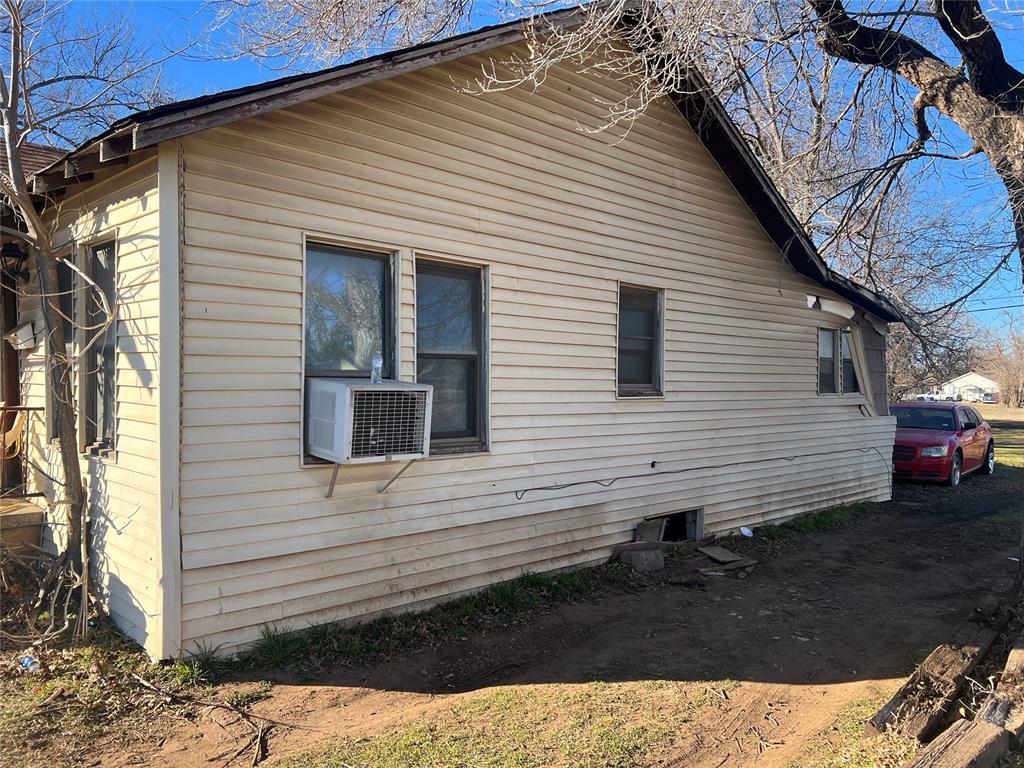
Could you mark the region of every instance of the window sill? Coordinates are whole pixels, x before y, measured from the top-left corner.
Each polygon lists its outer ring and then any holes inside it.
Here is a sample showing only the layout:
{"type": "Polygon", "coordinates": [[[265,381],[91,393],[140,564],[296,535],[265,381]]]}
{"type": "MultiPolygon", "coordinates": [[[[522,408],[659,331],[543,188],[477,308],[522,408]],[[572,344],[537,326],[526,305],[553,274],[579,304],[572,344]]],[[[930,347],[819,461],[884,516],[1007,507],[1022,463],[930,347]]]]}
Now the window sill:
{"type": "Polygon", "coordinates": [[[481,443],[473,443],[475,444],[457,445],[443,445],[431,446],[430,452],[426,458],[447,458],[465,455],[469,456],[478,455],[485,455],[490,453],[488,445],[481,443]]]}
{"type": "Polygon", "coordinates": [[[116,452],[113,446],[102,444],[93,444],[85,448],[81,455],[88,459],[104,460],[108,461],[116,459],[116,452]]]}
{"type": "Polygon", "coordinates": [[[79,455],[84,459],[91,463],[98,464],[116,464],[118,455],[116,451],[110,449],[107,453],[99,454],[83,453],[79,455]]]}
{"type": "MultiPolygon", "coordinates": [[[[416,461],[440,460],[463,456],[483,456],[490,455],[489,445],[477,445],[475,446],[456,446],[434,449],[426,456],[416,461]]],[[[300,460],[300,469],[321,469],[335,466],[333,462],[319,459],[304,454],[300,460]]],[[[388,462],[372,462],[368,465],[391,463],[403,463],[394,461],[388,462]]]]}
{"type": "Polygon", "coordinates": [[[636,392],[628,392],[618,391],[616,394],[616,399],[621,400],[652,400],[665,399],[665,392],[655,391],[644,392],[640,391],[636,392]]]}

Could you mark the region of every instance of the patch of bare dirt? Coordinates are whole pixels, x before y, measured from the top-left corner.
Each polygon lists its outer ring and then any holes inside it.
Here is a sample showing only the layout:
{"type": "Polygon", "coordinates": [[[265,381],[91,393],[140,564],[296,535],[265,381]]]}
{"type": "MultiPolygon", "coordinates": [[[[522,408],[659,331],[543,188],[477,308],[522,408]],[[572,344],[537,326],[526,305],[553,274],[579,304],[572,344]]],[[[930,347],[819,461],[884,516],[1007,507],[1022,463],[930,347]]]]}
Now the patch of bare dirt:
{"type": "MultiPolygon", "coordinates": [[[[494,687],[650,680],[686,681],[712,693],[655,761],[657,765],[714,768],[721,766],[782,767],[804,755],[847,705],[868,698],[885,699],[932,648],[947,640],[983,596],[1009,589],[1014,577],[1019,506],[1024,495],[1024,471],[1002,467],[995,477],[969,477],[958,490],[897,485],[894,500],[834,530],[750,545],[743,551],[761,561],[748,578],[708,577],[705,589],[685,584],[681,569],[657,574],[638,590],[612,590],[593,600],[564,606],[505,631],[464,639],[363,669],[340,669],[317,681],[301,681],[285,672],[266,672],[251,678],[275,680],[270,697],[255,704],[252,712],[296,726],[273,728],[268,743],[271,759],[305,750],[327,739],[370,737],[387,729],[436,717],[494,687]]],[[[131,749],[88,755],[83,763],[107,766],[158,765],[164,768],[220,764],[210,759],[232,752],[245,730],[222,711],[192,723],[160,722],[131,749]]]]}

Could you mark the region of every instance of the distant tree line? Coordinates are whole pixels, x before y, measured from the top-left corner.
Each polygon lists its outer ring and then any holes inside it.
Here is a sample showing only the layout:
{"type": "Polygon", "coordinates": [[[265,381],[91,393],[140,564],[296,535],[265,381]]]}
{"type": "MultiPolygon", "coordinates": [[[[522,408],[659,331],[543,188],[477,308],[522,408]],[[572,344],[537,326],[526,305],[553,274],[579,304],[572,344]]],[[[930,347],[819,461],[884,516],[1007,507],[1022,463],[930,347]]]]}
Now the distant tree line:
{"type": "Polygon", "coordinates": [[[1024,333],[1012,332],[1003,340],[997,341],[989,347],[980,351],[978,358],[978,369],[998,382],[1003,402],[1011,407],[1024,408],[1024,333]]]}
{"type": "Polygon", "coordinates": [[[926,352],[912,335],[900,326],[894,326],[889,338],[887,380],[890,398],[898,400],[934,390],[944,382],[970,371],[975,371],[996,381],[1004,403],[1011,407],[1024,408],[1024,333],[1014,329],[1002,335],[985,334],[972,327],[951,328],[945,343],[926,352]]]}

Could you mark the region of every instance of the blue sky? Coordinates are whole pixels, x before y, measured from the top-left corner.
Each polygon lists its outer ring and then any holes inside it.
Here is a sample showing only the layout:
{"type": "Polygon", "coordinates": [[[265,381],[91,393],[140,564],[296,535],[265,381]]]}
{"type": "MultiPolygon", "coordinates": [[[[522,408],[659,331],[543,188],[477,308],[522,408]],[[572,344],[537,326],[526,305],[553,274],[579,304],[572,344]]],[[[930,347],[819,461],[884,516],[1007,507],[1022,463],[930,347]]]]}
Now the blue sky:
{"type": "MultiPolygon", "coordinates": [[[[201,3],[190,0],[76,0],[76,6],[83,11],[132,15],[141,34],[151,34],[154,47],[177,47],[206,27],[210,17],[201,3]]],[[[176,98],[187,98],[275,78],[287,73],[250,59],[231,60],[198,56],[172,58],[163,67],[164,84],[176,98]]],[[[1017,306],[1022,303],[1019,270],[1002,275],[969,301],[968,306],[977,322],[985,328],[998,332],[1007,325],[1011,316],[1018,325],[1024,325],[1024,308],[1017,306]],[[992,309],[1009,305],[1009,309],[992,309]]],[[[977,202],[977,210],[991,210],[992,201],[1004,198],[1001,185],[994,183],[979,185],[977,179],[967,180],[953,163],[943,177],[941,196],[977,202]]],[[[1008,58],[1024,69],[1024,30],[1002,30],[1001,36],[1008,58]]],[[[481,26],[491,20],[480,17],[481,26]]]]}

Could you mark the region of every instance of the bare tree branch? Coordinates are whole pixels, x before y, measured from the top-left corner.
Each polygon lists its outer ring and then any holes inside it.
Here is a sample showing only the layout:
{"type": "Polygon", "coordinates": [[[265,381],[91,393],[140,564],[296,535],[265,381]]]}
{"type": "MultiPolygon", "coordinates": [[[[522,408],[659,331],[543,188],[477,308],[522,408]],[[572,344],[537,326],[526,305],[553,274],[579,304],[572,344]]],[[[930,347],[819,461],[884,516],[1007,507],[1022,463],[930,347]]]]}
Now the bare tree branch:
{"type": "Polygon", "coordinates": [[[962,55],[972,83],[981,95],[998,105],[1011,110],[1020,110],[1024,104],[1024,74],[1007,62],[999,39],[977,0],[937,0],[935,14],[940,27],[962,55]]]}

